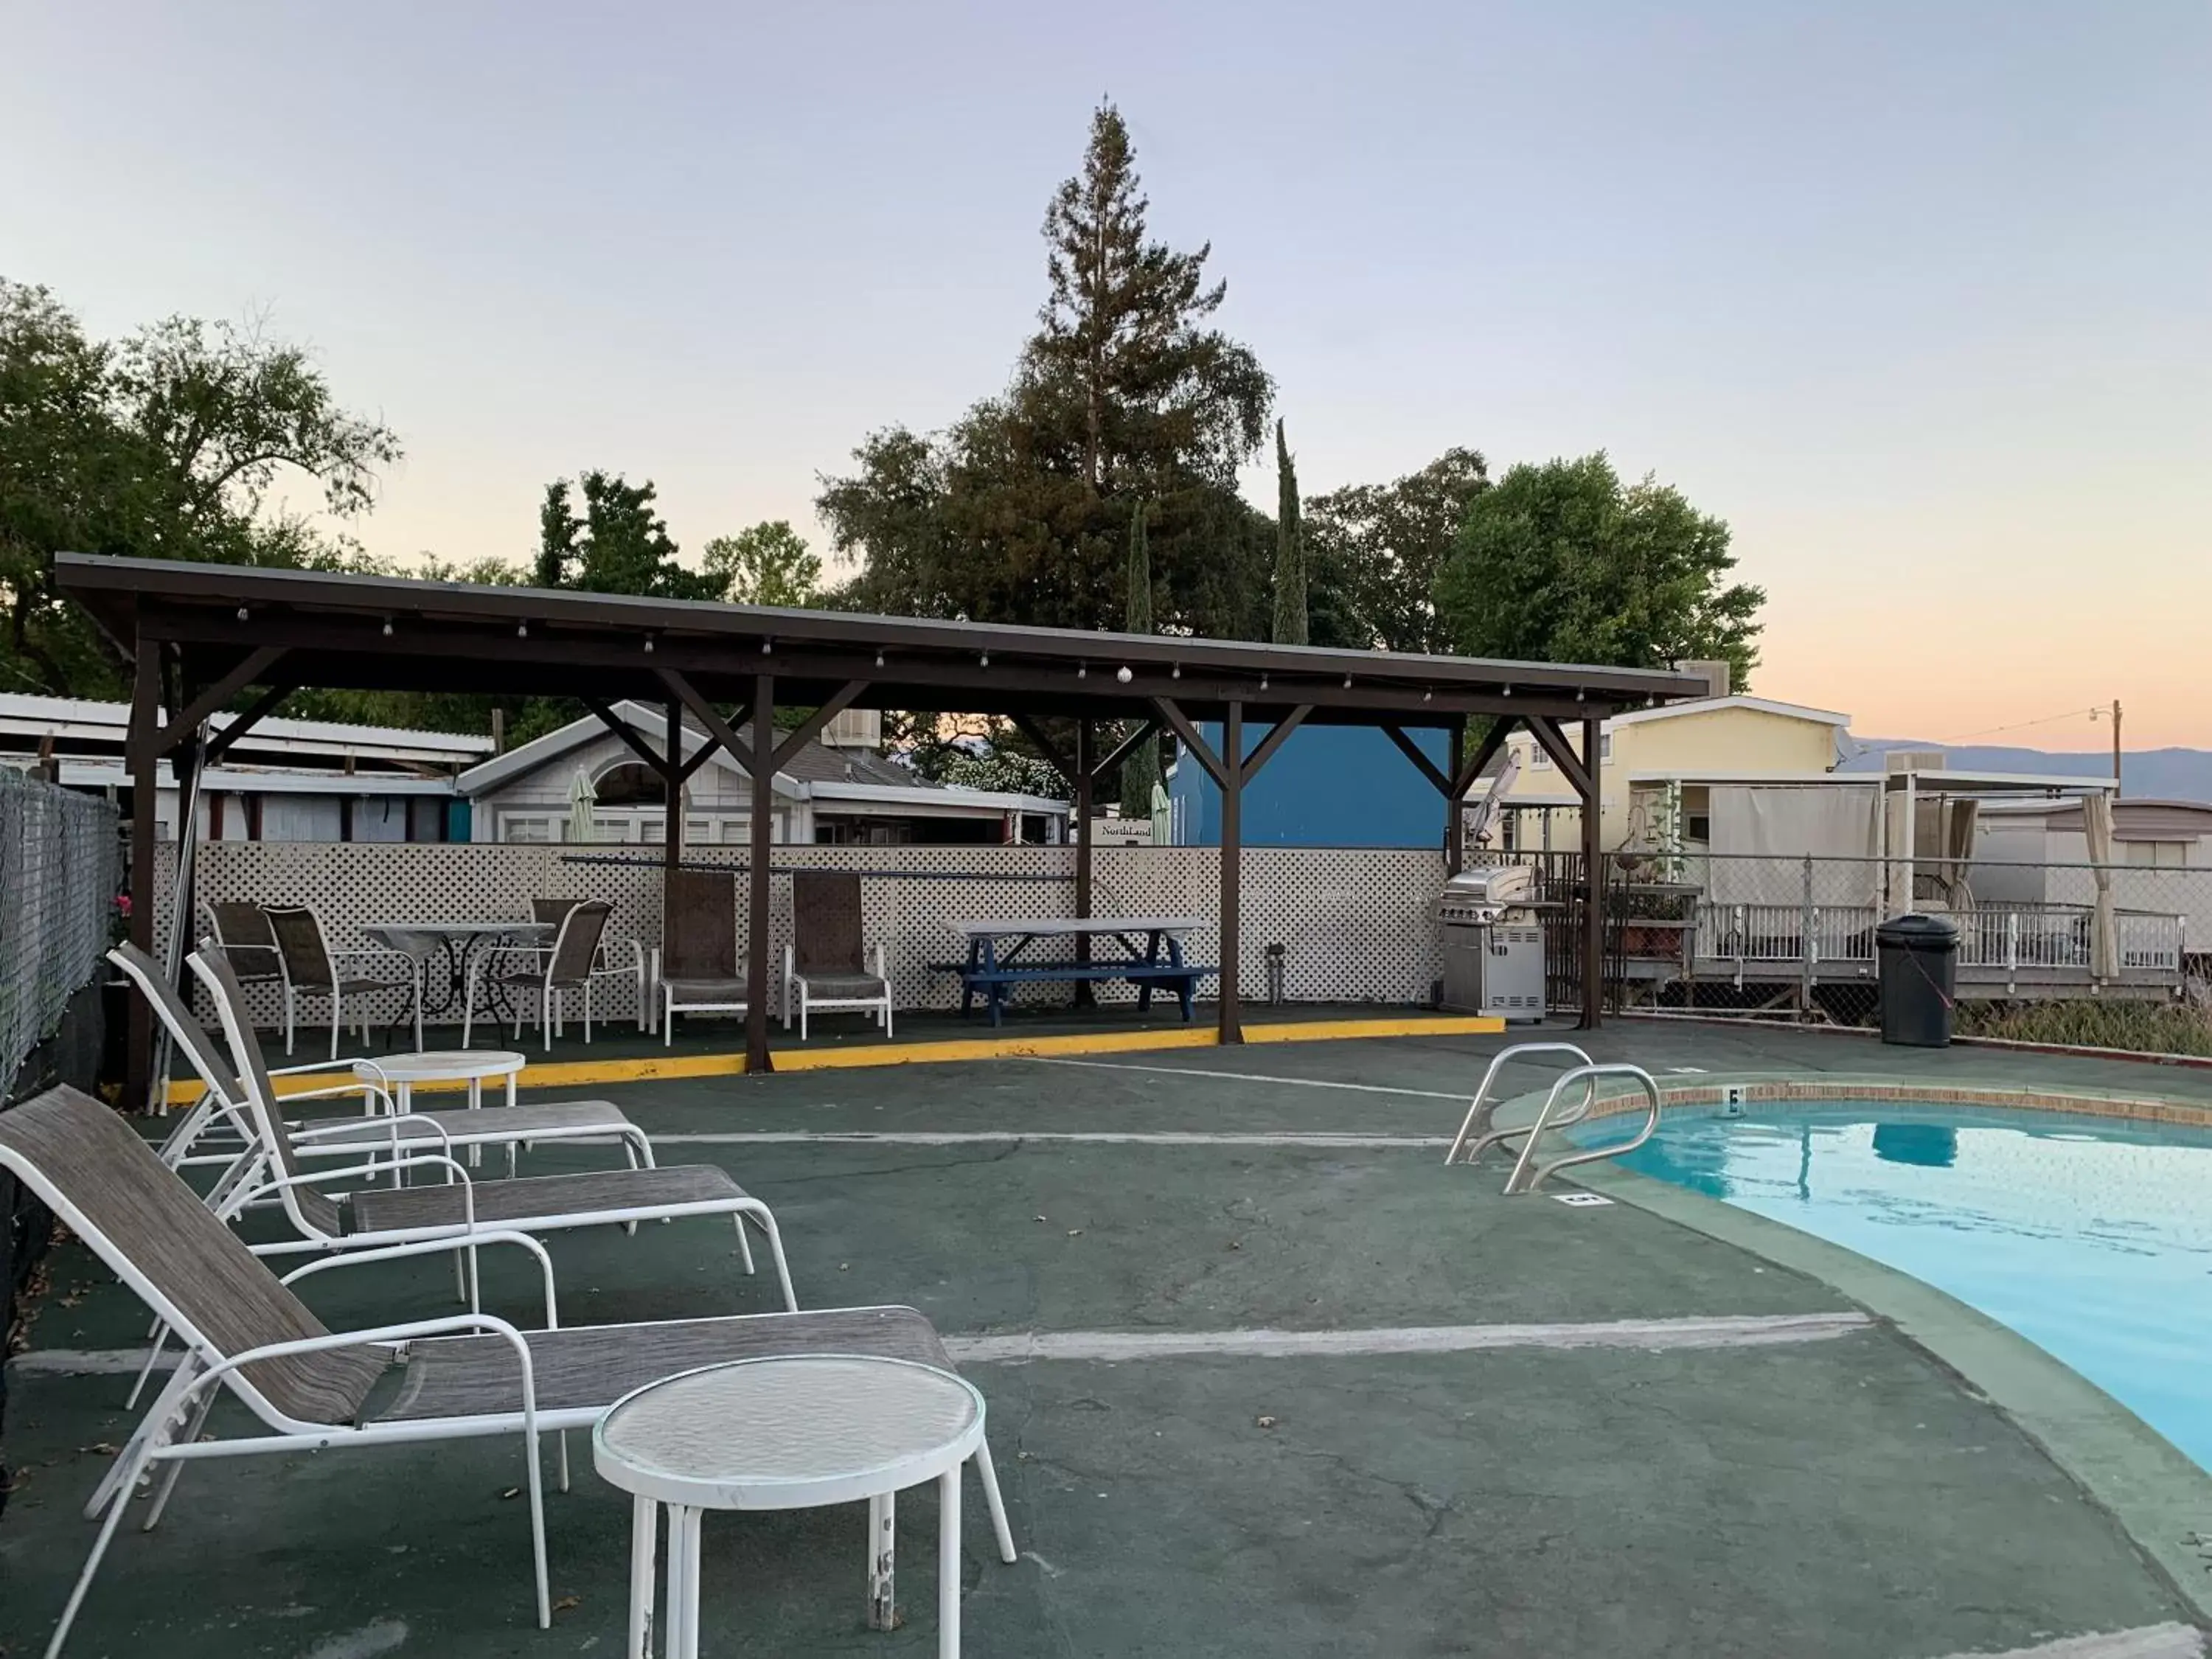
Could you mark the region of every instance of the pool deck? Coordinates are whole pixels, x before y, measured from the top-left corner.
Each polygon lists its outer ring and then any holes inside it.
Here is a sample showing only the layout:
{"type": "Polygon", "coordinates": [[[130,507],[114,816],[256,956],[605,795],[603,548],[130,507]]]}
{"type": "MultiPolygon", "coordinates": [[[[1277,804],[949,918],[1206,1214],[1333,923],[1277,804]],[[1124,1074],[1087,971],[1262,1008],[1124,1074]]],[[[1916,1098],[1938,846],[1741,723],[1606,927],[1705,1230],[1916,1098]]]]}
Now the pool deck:
{"type": "MultiPolygon", "coordinates": [[[[1000,1565],[970,1482],[963,1631],[969,1656],[1672,1655],[1914,1659],[2023,1652],[2155,1659],[2196,1653],[2212,1523],[2212,1484],[2104,1397],[1929,1291],[1713,1202],[1614,1170],[1591,1183],[1624,1201],[1590,1209],[1498,1194],[1503,1174],[1440,1164],[1484,1059],[1520,1031],[654,1080],[600,1087],[663,1142],[663,1160],[721,1163],[776,1209],[805,1305],[905,1301],[930,1314],[984,1394],[1022,1561],[1000,1565]]],[[[196,1466],[160,1530],[119,1538],[68,1651],[316,1659],[622,1652],[628,1507],[580,1462],[575,1492],[550,1498],[556,1626],[533,1627],[516,1445],[493,1441],[196,1466]]],[[[0,1522],[0,1653],[35,1652],[92,1538],[76,1510],[131,1424],[119,1407],[143,1317],[75,1245],[58,1252],[29,1353],[11,1366],[5,1449],[19,1483],[0,1522]]],[[[919,1494],[901,1508],[902,1629],[865,1631],[860,1513],[708,1517],[705,1576],[707,1650],[885,1656],[934,1652],[934,1502],[919,1494]]],[[[2212,1073],[1979,1048],[1905,1052],[1849,1036],[1625,1021],[1587,1045],[1680,1082],[1808,1071],[2212,1102],[2212,1073]]],[[[769,1282],[740,1279],[726,1229],[685,1223],[551,1240],[570,1324],[766,1310],[769,1282]]],[[[451,1311],[450,1275],[435,1262],[370,1267],[312,1280],[310,1300],[332,1326],[451,1311]]],[[[488,1308],[529,1322],[530,1289],[517,1263],[486,1256],[488,1308]]],[[[532,1172],[601,1165],[604,1152],[538,1149],[532,1172]]]]}

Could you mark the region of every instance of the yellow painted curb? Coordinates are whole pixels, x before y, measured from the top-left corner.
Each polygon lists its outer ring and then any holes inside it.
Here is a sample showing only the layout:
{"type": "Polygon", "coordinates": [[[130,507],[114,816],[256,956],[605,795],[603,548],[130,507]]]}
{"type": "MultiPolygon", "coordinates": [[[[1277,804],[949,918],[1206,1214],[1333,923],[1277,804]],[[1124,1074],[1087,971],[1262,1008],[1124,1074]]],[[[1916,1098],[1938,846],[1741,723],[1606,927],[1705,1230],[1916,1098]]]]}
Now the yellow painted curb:
{"type": "MultiPolygon", "coordinates": [[[[1211,1026],[1179,1029],[969,1038],[781,1051],[775,1055],[775,1069],[786,1073],[1007,1058],[1099,1054],[1214,1047],[1218,1035],[1211,1026]]],[[[732,1052],[550,1062],[530,1065],[517,1081],[523,1089],[571,1089],[597,1085],[740,1075],[745,1071],[744,1054],[732,1052]]],[[[1261,1024],[1246,1027],[1246,1041],[1254,1044],[1430,1036],[1491,1035],[1504,1031],[1504,1021],[1487,1016],[1379,1018],[1261,1024]]],[[[350,1081],[351,1073],[342,1066],[329,1073],[303,1074],[276,1079],[280,1097],[350,1081]]],[[[201,1086],[192,1081],[172,1081],[167,1092],[171,1105],[188,1105],[200,1097],[201,1086]]],[[[416,1092],[453,1092],[465,1089],[465,1084],[441,1082],[415,1085],[416,1092]]],[[[494,1081],[486,1094],[495,1097],[500,1085],[494,1081]]]]}

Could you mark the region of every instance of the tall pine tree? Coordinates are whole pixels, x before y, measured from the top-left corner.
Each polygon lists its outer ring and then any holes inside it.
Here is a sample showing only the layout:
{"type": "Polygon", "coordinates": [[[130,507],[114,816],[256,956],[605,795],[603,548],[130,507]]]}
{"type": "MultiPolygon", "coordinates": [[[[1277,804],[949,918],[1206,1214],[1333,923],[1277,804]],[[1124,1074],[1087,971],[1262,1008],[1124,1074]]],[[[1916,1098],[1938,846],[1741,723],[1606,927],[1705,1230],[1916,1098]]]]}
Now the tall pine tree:
{"type": "Polygon", "coordinates": [[[1110,103],[1095,111],[1080,169],[1052,195],[1042,228],[1047,247],[1047,298],[1005,394],[975,404],[945,434],[922,435],[894,427],[856,450],[854,476],[827,478],[817,502],[838,554],[860,556],[864,568],[846,592],[847,602],[884,611],[1091,629],[1113,625],[1121,609],[1119,570],[1133,502],[1146,500],[1160,627],[1221,637],[1262,638],[1267,626],[1267,550],[1237,491],[1237,471],[1264,443],[1273,392],[1254,353],[1216,326],[1225,284],[1207,276],[1208,246],[1181,252],[1152,237],[1127,124],[1110,103]]]}
{"type": "Polygon", "coordinates": [[[1272,638],[1275,642],[1303,645],[1309,641],[1306,564],[1300,520],[1300,507],[1293,462],[1287,449],[1283,421],[1276,422],[1276,443],[1279,474],[1279,501],[1272,638]]]}
{"type": "MultiPolygon", "coordinates": [[[[1152,573],[1146,532],[1147,507],[1139,501],[1131,514],[1127,556],[1125,629],[1133,635],[1153,633],[1152,573]]],[[[1146,817],[1152,811],[1152,789],[1161,778],[1157,743],[1144,743],[1121,767],[1121,810],[1124,817],[1146,817]]]]}

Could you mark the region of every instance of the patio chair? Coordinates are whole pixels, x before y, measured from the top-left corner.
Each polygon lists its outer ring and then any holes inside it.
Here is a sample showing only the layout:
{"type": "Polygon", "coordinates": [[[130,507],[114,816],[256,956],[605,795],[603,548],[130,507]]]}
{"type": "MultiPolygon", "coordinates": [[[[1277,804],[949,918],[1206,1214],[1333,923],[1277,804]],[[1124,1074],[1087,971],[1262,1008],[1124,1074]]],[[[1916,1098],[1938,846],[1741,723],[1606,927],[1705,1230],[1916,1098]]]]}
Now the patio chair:
{"type": "Polygon", "coordinates": [[[422,1048],[422,980],[420,963],[389,950],[374,949],[333,952],[319,916],[313,906],[262,906],[262,912],[273,931],[283,975],[286,1054],[293,1053],[297,998],[301,994],[327,995],[331,1006],[331,1060],[337,1059],[346,999],[355,999],[363,1047],[368,1041],[368,1000],[382,991],[406,991],[412,999],[416,1048],[422,1048]],[[409,964],[404,979],[376,976],[347,970],[348,962],[370,959],[399,960],[409,964]]]}
{"type": "MultiPolygon", "coordinates": [[[[471,979],[480,982],[485,961],[493,963],[494,983],[514,998],[513,1023],[516,1040],[520,1039],[526,997],[535,998],[544,1051],[550,1053],[554,1036],[563,1027],[566,993],[574,989],[581,992],[585,1043],[591,1041],[591,988],[602,935],[612,907],[604,900],[573,902],[561,919],[554,941],[550,946],[509,945],[478,961],[471,979]],[[499,966],[518,956],[530,960],[532,966],[512,971],[499,966]]],[[[477,995],[476,982],[467,992],[464,1018],[463,1048],[470,1046],[477,995]]]]}
{"type": "Polygon", "coordinates": [[[653,953],[652,969],[665,1045],[672,1046],[675,1015],[679,1012],[743,1013],[749,1009],[749,988],[737,961],[734,876],[728,872],[674,870],[664,873],[673,888],[668,911],[672,933],[653,953]]]}
{"type": "Polygon", "coordinates": [[[389,1158],[325,1172],[303,1170],[298,1147],[277,1113],[274,1090],[245,1013],[242,992],[219,952],[203,950],[188,959],[214,997],[245,1094],[246,1114],[270,1171],[255,1184],[240,1184],[224,1202],[226,1220],[260,1196],[274,1196],[296,1237],[257,1248],[260,1254],[343,1251],[441,1238],[469,1269],[464,1291],[475,1305],[473,1233],[481,1227],[529,1234],[685,1217],[728,1217],[734,1222],[744,1272],[755,1271],[745,1223],[759,1227],[768,1243],[785,1306],[798,1309],[779,1232],[771,1211],[717,1166],[657,1166],[484,1182],[471,1180],[450,1154],[408,1150],[389,1158]],[[450,1177],[441,1184],[363,1188],[342,1193],[325,1191],[323,1183],[346,1179],[386,1179],[414,1165],[443,1169],[450,1177]]]}
{"type": "MultiPolygon", "coordinates": [[[[642,1033],[652,1029],[653,1003],[650,992],[646,946],[636,938],[606,934],[600,940],[599,952],[591,975],[593,980],[620,978],[634,981],[636,995],[636,1029],[642,1033]]],[[[533,897],[531,901],[533,921],[556,927],[580,899],[573,897],[533,897]]]]}
{"type": "Polygon", "coordinates": [[[262,906],[247,902],[224,902],[204,905],[213,937],[228,952],[241,984],[282,983],[285,974],[275,933],[262,906]]]}
{"type": "Polygon", "coordinates": [[[807,1037],[809,1009],[866,1011],[882,1025],[886,1040],[892,1035],[892,1006],[884,944],[878,939],[871,956],[863,947],[861,878],[856,873],[802,871],[793,875],[793,941],[785,946],[782,1024],[789,1030],[795,999],[801,1041],[807,1037]]]}
{"type": "MultiPolygon", "coordinates": [[[[542,1435],[587,1426],[626,1392],[683,1370],[767,1354],[821,1352],[884,1355],[956,1371],[929,1321],[912,1309],[889,1306],[560,1329],[550,1260],[538,1241],[514,1231],[484,1231],[477,1241],[526,1249],[538,1258],[544,1285],[546,1328],[531,1331],[477,1312],[331,1333],[289,1286],[316,1272],[448,1249],[442,1240],[403,1244],[306,1263],[281,1280],[229,1231],[118,1114],[75,1091],[59,1087],[0,1115],[0,1167],[21,1181],[182,1340],[185,1358],[93,1492],[83,1513],[102,1525],[45,1652],[57,1659],[140,1480],[161,1470],[142,1525],[157,1525],[187,1460],[519,1435],[524,1445],[538,1624],[548,1628],[551,1618],[539,1443],[542,1435]],[[230,1437],[204,1437],[214,1402],[226,1388],[251,1413],[258,1427],[230,1437]],[[379,1388],[396,1370],[397,1388],[379,1388]]],[[[1018,1559],[987,1445],[975,1457],[1001,1560],[1018,1559]]],[[[565,1443],[557,1462],[560,1487],[568,1486],[565,1443]]]]}

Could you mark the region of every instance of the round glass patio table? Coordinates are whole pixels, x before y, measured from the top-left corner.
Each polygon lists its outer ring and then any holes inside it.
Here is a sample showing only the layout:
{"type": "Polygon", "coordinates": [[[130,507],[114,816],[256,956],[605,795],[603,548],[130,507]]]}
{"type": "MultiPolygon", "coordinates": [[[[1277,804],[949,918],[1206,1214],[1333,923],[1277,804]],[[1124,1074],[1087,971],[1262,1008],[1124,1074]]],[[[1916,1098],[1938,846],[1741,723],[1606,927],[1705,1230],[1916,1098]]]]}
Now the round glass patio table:
{"type": "Polygon", "coordinates": [[[986,1404],[977,1389],[955,1375],[911,1361],[869,1356],[793,1355],[742,1360],[681,1373],[634,1391],[610,1407],[593,1429],[593,1463],[602,1479],[634,1496],[629,1654],[638,1659],[649,1650],[659,1509],[669,1510],[665,1621],[667,1659],[697,1659],[701,1519],[704,1510],[779,1510],[872,1500],[872,1565],[887,1613],[891,1495],[934,1478],[940,1502],[938,1583],[940,1659],[956,1659],[959,1650],[961,1468],[983,1443],[986,1404]]]}

